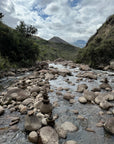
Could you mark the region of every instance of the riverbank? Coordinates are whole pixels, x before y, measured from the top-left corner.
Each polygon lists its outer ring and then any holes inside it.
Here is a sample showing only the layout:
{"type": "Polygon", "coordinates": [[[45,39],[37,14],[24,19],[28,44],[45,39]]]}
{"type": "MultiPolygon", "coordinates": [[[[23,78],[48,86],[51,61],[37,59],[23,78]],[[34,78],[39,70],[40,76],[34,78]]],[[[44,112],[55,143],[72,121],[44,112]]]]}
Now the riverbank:
{"type": "MultiPolygon", "coordinates": [[[[49,68],[42,68],[41,70],[35,69],[28,75],[21,78],[17,80],[3,92],[0,97],[1,98],[0,102],[2,106],[4,111],[0,117],[0,133],[1,135],[0,142],[4,144],[12,143],[16,143],[29,144],[28,136],[25,132],[25,115],[34,115],[41,118],[39,130],[34,130],[39,133],[42,133],[42,128],[46,127],[47,123],[48,115],[42,114],[41,115],[39,107],[42,100],[43,92],[47,90],[50,101],[53,105],[53,118],[55,121],[55,126],[52,132],[55,133],[56,137],[52,138],[53,142],[56,138],[56,143],[62,144],[70,140],[77,142],[79,144],[85,144],[89,143],[98,144],[105,143],[105,144],[113,142],[114,138],[113,136],[109,134],[109,129],[107,133],[104,129],[107,119],[113,118],[114,114],[114,76],[113,72],[104,71],[96,70],[92,69],[87,66],[83,65],[78,65],[70,61],[53,62],[55,63],[49,63],[49,68]]],[[[45,138],[40,135],[43,141],[45,138]]],[[[46,142],[41,142],[44,144],[46,142]]],[[[39,125],[39,121],[37,124],[39,125]]]]}

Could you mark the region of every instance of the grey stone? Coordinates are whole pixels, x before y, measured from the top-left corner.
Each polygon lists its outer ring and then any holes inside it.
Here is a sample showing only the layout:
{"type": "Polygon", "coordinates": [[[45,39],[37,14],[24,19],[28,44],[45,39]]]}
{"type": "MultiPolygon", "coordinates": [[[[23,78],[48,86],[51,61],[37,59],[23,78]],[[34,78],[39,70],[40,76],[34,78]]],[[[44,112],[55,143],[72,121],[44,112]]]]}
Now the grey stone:
{"type": "Polygon", "coordinates": [[[114,117],[111,117],[113,118],[109,118],[105,123],[104,126],[105,130],[114,135],[114,117]]]}
{"type": "Polygon", "coordinates": [[[42,124],[41,121],[42,119],[34,115],[29,116],[27,115],[25,119],[25,129],[29,131],[34,131],[39,129],[39,127],[40,129],[42,124]]]}
{"type": "Polygon", "coordinates": [[[55,130],[51,127],[49,126],[47,126],[40,129],[40,137],[43,144],[59,144],[59,140],[58,135],[55,130]]]}

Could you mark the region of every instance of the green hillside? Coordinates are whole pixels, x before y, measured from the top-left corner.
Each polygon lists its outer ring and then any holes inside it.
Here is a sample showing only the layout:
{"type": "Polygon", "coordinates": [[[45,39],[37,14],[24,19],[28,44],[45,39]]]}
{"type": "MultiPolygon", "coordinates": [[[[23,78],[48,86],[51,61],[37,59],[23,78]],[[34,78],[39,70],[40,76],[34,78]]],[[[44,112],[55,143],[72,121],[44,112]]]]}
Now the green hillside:
{"type": "Polygon", "coordinates": [[[41,61],[42,60],[54,60],[58,58],[62,58],[66,60],[74,60],[79,49],[78,47],[73,46],[66,42],[66,43],[62,41],[62,38],[60,43],[53,42],[51,41],[47,41],[43,39],[36,36],[34,36],[29,33],[27,33],[27,28],[33,28],[28,26],[23,22],[20,23],[20,26],[17,26],[17,29],[13,29],[2,23],[2,21],[0,21],[0,69],[6,69],[12,67],[28,67],[34,65],[37,60],[41,61]]]}
{"type": "Polygon", "coordinates": [[[109,17],[106,21],[97,31],[88,41],[88,42],[85,48],[81,49],[78,53],[76,60],[76,62],[81,63],[89,64],[92,67],[99,67],[100,65],[104,65],[104,66],[109,64],[110,61],[114,59],[114,15],[113,15],[109,17]]]}
{"type": "Polygon", "coordinates": [[[77,52],[79,49],[80,48],[71,45],[66,42],[67,43],[59,43],[48,41],[45,40],[38,37],[33,37],[34,41],[38,44],[39,48],[39,55],[38,60],[54,60],[58,58],[62,58],[66,60],[74,60],[76,56],[77,52]]]}

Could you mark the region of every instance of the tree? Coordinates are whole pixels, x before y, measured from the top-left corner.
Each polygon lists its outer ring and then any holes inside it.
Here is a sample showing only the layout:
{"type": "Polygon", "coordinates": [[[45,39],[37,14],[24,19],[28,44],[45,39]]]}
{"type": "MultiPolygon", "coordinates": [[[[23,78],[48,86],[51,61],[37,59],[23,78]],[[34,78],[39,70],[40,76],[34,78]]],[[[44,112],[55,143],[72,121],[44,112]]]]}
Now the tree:
{"type": "Polygon", "coordinates": [[[0,22],[2,18],[3,16],[4,18],[4,16],[0,11],[0,22]]]}
{"type": "Polygon", "coordinates": [[[21,23],[16,27],[16,30],[22,34],[23,36],[27,38],[28,37],[29,37],[37,32],[37,29],[33,26],[31,25],[29,26],[24,23],[24,21],[19,22],[21,23]]]}

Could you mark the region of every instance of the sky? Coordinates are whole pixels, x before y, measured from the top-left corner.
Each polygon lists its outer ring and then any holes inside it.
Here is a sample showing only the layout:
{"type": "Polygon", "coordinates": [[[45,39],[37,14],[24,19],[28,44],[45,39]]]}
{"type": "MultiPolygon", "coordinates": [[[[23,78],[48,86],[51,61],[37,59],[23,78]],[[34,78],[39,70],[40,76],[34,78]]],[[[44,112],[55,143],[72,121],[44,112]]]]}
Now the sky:
{"type": "Polygon", "coordinates": [[[106,20],[110,15],[114,14],[114,0],[0,0],[0,10],[4,15],[3,21],[8,25],[11,27],[15,28],[20,21],[24,21],[26,24],[35,26],[38,30],[38,32],[36,35],[47,40],[55,36],[59,37],[65,40],[70,43],[75,43],[80,40],[87,41],[96,31],[106,20]]]}

